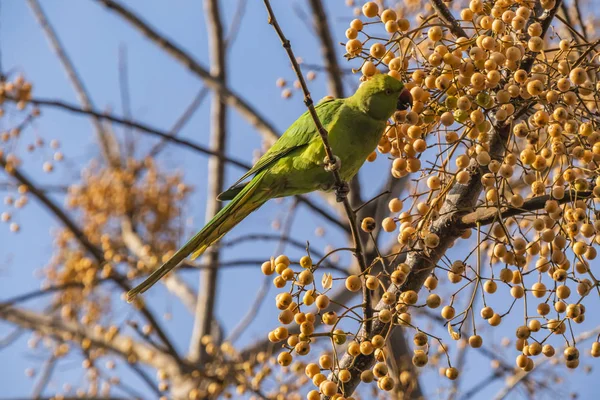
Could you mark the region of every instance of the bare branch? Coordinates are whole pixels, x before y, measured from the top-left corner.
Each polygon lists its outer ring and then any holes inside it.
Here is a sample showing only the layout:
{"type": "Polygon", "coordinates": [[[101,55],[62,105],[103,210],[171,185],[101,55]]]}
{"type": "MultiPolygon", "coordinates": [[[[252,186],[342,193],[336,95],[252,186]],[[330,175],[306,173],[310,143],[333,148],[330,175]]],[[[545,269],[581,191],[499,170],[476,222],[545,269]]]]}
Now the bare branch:
{"type": "Polygon", "coordinates": [[[585,25],[582,14],[579,0],[574,0],[573,5],[575,9],[577,18],[579,23],[582,34],[586,42],[588,41],[588,35],[587,30],[588,26],[585,25]]]}
{"type": "Polygon", "coordinates": [[[313,202],[307,195],[296,196],[297,199],[311,210],[319,214],[329,222],[343,230],[347,232],[351,232],[349,226],[341,221],[336,217],[325,211],[320,207],[313,202]]]}
{"type": "MultiPolygon", "coordinates": [[[[122,113],[127,120],[132,120],[131,105],[131,99],[129,91],[129,85],[127,51],[127,47],[123,44],[119,45],[118,62],[119,88],[120,91],[122,107],[122,113]]],[[[126,127],[124,135],[125,135],[125,148],[127,157],[133,156],[134,152],[134,139],[131,127],[126,127]]]]}
{"type": "Polygon", "coordinates": [[[181,365],[172,357],[166,353],[158,352],[154,348],[136,341],[126,336],[119,334],[114,335],[111,340],[107,340],[108,336],[99,331],[81,325],[71,321],[65,321],[55,317],[15,307],[2,307],[0,311],[0,318],[22,328],[38,332],[43,335],[53,336],[65,341],[80,341],[85,338],[89,339],[95,347],[103,348],[126,359],[131,355],[135,356],[137,360],[158,369],[162,368],[177,376],[181,374],[185,365],[181,365]]]}
{"type": "MultiPolygon", "coordinates": [[[[201,271],[198,296],[189,353],[191,359],[199,364],[206,362],[207,354],[201,342],[202,337],[210,335],[214,321],[214,311],[217,295],[218,269],[212,268],[201,271]]],[[[227,85],[226,65],[226,47],[218,0],[205,0],[204,4],[209,40],[209,47],[211,67],[210,75],[224,87],[227,85]]],[[[213,95],[211,109],[211,150],[218,154],[224,154],[226,149],[227,129],[227,114],[226,97],[219,92],[213,95]]],[[[219,157],[210,157],[208,164],[208,181],[205,220],[209,221],[221,210],[221,204],[216,197],[224,190],[225,170],[225,165],[219,157]]],[[[210,247],[204,256],[209,264],[218,264],[220,257],[219,247],[210,247]]]]}
{"type": "Polygon", "coordinates": [[[4,337],[0,338],[0,349],[2,349],[11,345],[21,337],[25,332],[25,330],[19,327],[18,327],[4,337]]]}
{"type": "MultiPolygon", "coordinates": [[[[20,303],[35,299],[39,297],[43,296],[64,290],[70,288],[85,288],[84,284],[80,282],[69,282],[64,284],[53,286],[46,287],[41,289],[28,292],[24,293],[0,302],[0,308],[14,305],[20,303]]],[[[108,278],[94,282],[97,284],[104,282],[108,280],[108,278]]]]}
{"type": "Polygon", "coordinates": [[[53,355],[44,363],[42,372],[39,379],[32,392],[31,397],[33,399],[39,399],[49,382],[57,362],[57,357],[53,355]]]}

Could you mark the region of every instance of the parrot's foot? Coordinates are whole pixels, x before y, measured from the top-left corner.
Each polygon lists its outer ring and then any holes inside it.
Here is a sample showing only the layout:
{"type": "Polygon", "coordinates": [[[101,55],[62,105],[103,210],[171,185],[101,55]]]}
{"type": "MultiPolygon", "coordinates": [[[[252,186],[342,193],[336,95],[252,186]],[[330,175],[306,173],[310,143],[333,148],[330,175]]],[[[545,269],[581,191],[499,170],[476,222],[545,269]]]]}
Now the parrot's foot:
{"type": "Polygon", "coordinates": [[[341,166],[341,162],[340,158],[334,155],[334,157],[335,161],[332,161],[326,156],[324,160],[324,167],[326,171],[331,172],[338,170],[341,166]]]}
{"type": "Polygon", "coordinates": [[[336,185],[335,189],[336,199],[337,202],[343,202],[347,196],[350,190],[348,183],[342,181],[340,185],[336,185]]]}

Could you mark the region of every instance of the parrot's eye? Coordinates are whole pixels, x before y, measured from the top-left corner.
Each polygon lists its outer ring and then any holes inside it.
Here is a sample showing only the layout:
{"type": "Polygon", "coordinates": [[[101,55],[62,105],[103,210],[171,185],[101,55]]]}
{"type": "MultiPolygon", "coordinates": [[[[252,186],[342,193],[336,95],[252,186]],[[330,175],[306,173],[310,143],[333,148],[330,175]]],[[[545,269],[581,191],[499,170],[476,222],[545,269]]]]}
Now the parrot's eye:
{"type": "Polygon", "coordinates": [[[386,95],[390,95],[392,94],[392,90],[390,89],[386,89],[385,92],[386,95]]]}

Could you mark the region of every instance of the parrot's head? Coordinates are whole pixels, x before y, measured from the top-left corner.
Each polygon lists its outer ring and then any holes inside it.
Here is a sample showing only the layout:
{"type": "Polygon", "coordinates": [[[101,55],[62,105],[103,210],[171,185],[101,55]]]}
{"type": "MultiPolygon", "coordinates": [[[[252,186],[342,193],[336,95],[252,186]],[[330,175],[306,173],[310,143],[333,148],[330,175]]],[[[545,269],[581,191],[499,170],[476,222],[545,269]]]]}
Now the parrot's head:
{"type": "Polygon", "coordinates": [[[412,105],[412,97],[409,91],[405,88],[403,83],[395,78],[386,74],[377,74],[370,79],[362,83],[352,98],[358,103],[359,107],[371,117],[378,120],[387,120],[398,110],[405,110],[412,105]]]}

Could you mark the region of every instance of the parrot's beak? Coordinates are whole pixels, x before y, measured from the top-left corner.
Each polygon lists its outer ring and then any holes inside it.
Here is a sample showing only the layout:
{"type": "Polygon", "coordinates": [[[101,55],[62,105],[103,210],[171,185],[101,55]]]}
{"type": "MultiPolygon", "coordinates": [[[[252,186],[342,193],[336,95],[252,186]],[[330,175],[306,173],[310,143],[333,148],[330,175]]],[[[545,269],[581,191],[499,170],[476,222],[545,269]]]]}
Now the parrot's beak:
{"type": "Polygon", "coordinates": [[[405,88],[400,94],[398,98],[397,105],[397,110],[403,111],[407,109],[412,106],[413,102],[413,99],[411,94],[409,90],[405,88]]]}

